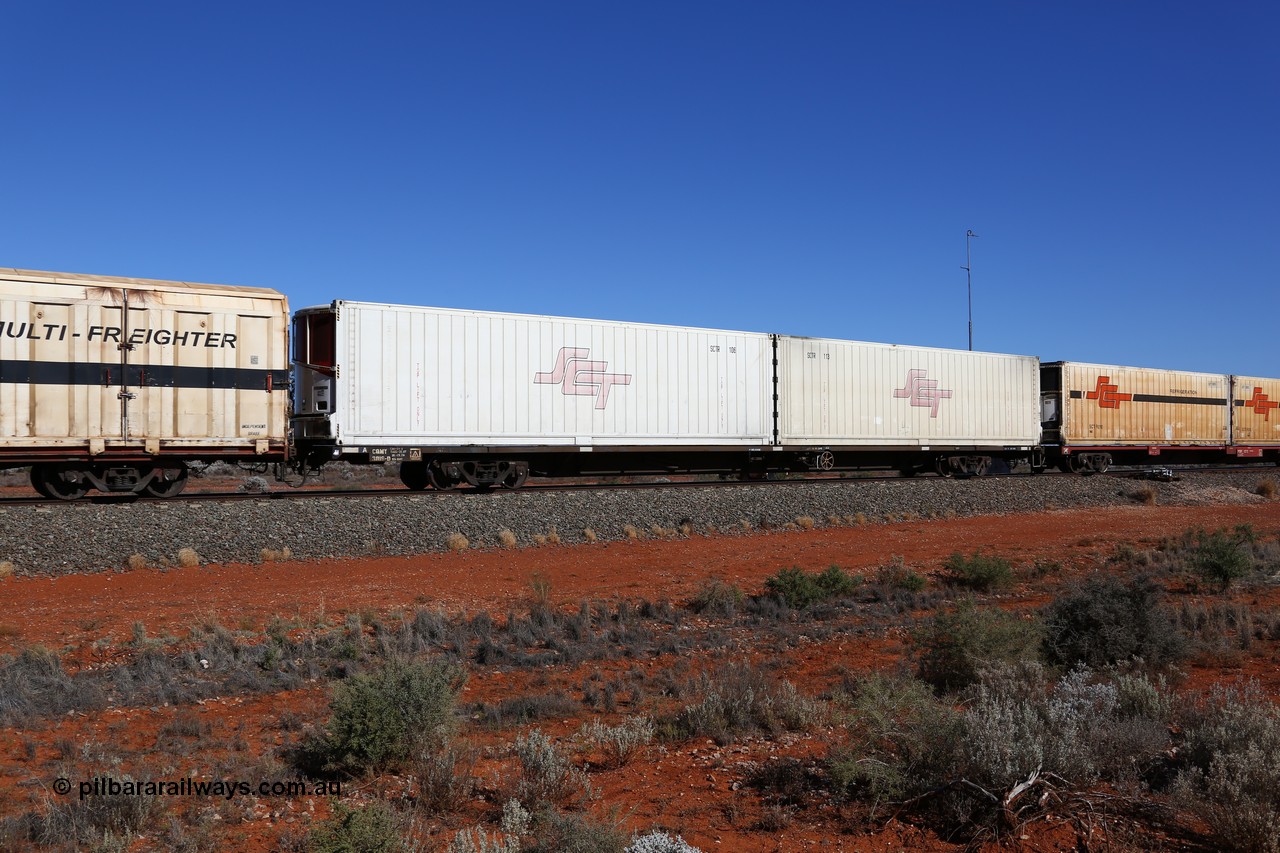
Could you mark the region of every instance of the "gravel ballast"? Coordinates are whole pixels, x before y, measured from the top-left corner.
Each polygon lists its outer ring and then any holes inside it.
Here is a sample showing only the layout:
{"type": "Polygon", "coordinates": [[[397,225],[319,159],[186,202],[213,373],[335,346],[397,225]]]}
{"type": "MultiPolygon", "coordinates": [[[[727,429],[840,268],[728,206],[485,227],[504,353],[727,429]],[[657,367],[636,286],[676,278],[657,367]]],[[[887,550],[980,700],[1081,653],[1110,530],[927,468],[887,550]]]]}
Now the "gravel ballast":
{"type": "Polygon", "coordinates": [[[293,558],[310,559],[416,554],[446,550],[449,534],[462,533],[474,547],[498,547],[500,530],[510,530],[524,546],[555,529],[566,544],[583,542],[588,527],[602,540],[626,539],[625,525],[632,525],[647,537],[654,526],[672,530],[688,524],[695,533],[728,532],[780,527],[807,517],[819,528],[836,523],[884,523],[891,518],[1015,513],[1079,507],[1132,506],[1151,501],[1164,506],[1263,502],[1256,492],[1259,482],[1278,479],[1274,467],[1253,471],[1187,473],[1177,482],[1144,481],[1114,477],[1026,476],[970,479],[856,480],[693,488],[465,494],[408,493],[376,497],[150,503],[80,503],[63,506],[19,506],[0,508],[0,562],[11,562],[17,575],[40,575],[124,569],[137,554],[150,566],[177,564],[179,550],[191,547],[204,563],[259,562],[264,549],[288,549],[293,558]]]}

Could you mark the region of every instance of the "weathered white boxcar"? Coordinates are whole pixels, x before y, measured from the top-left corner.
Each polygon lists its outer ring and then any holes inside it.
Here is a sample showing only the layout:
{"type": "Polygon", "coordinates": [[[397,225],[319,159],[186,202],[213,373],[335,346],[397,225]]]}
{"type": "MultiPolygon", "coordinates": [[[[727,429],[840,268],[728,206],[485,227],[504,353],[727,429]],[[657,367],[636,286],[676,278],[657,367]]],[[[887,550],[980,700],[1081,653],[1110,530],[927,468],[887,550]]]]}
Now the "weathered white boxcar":
{"type": "Polygon", "coordinates": [[[1171,462],[1191,462],[1222,457],[1230,439],[1231,381],[1228,375],[1066,362],[1043,364],[1045,444],[1053,460],[1066,471],[1105,471],[1113,462],[1138,463],[1166,455],[1171,462]]]}
{"type": "Polygon", "coordinates": [[[928,461],[941,473],[983,473],[994,459],[1030,461],[1040,437],[1039,363],[1036,357],[823,339],[777,336],[779,444],[788,449],[806,449],[814,454],[816,468],[845,467],[852,452],[860,464],[876,459],[912,474],[928,461]]]}
{"type": "Polygon", "coordinates": [[[45,495],[71,499],[92,488],[170,496],[180,491],[187,477],[186,460],[283,461],[288,448],[288,308],[285,296],[269,289],[0,269],[0,465],[32,465],[32,484],[45,495]]]}
{"type": "Polygon", "coordinates": [[[1233,446],[1232,455],[1245,457],[1269,454],[1274,457],[1280,444],[1280,379],[1273,379],[1254,377],[1232,376],[1232,383],[1234,404],[1232,409],[1231,441],[1233,446]]]}
{"type": "Polygon", "coordinates": [[[300,446],[315,463],[339,457],[360,461],[399,460],[407,486],[448,488],[463,481],[482,486],[519,486],[530,472],[560,474],[717,469],[722,454],[758,452],[772,441],[771,336],[760,334],[576,319],[337,301],[328,306],[300,310],[295,317],[295,429],[300,446]]]}

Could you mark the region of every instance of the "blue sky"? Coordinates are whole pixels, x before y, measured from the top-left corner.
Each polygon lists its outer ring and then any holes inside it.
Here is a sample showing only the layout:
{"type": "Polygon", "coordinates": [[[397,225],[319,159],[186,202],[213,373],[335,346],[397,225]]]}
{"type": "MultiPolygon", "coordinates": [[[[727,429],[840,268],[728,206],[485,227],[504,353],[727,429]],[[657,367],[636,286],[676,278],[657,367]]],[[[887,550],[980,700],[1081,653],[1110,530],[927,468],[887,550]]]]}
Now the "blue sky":
{"type": "Polygon", "coordinates": [[[1279,376],[1280,311],[1280,5],[1260,2],[679,2],[267,3],[43,2],[5,4],[0,72],[1,266],[267,286],[287,292],[294,308],[341,298],[591,317],[965,348],[965,233],[972,228],[975,348],[1064,359],[1279,376]]]}

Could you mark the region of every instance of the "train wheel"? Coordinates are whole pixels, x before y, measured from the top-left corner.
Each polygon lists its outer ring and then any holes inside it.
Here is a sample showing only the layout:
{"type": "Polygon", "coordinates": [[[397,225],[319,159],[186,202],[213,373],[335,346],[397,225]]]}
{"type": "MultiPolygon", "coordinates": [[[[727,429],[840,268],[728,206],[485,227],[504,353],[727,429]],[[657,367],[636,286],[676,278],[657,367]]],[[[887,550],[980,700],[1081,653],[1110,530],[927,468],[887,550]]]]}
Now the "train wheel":
{"type": "Polygon", "coordinates": [[[517,489],[524,485],[528,478],[528,467],[522,464],[518,464],[511,467],[508,474],[501,483],[501,486],[506,489],[517,489]]]}
{"type": "Polygon", "coordinates": [[[428,481],[432,488],[437,490],[444,491],[452,490],[458,483],[442,471],[438,465],[427,465],[425,468],[428,481]]]}
{"type": "Polygon", "coordinates": [[[47,499],[55,499],[53,494],[50,492],[45,484],[44,478],[40,473],[41,466],[32,466],[29,475],[31,485],[39,494],[47,499]]]}
{"type": "Polygon", "coordinates": [[[157,498],[170,498],[175,497],[183,491],[188,479],[188,470],[185,465],[175,468],[163,468],[158,470],[155,477],[144,487],[143,494],[157,498]]]}
{"type": "Polygon", "coordinates": [[[428,466],[420,461],[407,461],[401,463],[399,470],[399,476],[403,484],[408,488],[415,491],[425,490],[430,483],[429,479],[428,466]]]}
{"type": "Polygon", "coordinates": [[[79,499],[87,493],[89,487],[77,471],[50,465],[33,466],[31,475],[32,483],[41,494],[52,499],[68,501],[79,499]]]}

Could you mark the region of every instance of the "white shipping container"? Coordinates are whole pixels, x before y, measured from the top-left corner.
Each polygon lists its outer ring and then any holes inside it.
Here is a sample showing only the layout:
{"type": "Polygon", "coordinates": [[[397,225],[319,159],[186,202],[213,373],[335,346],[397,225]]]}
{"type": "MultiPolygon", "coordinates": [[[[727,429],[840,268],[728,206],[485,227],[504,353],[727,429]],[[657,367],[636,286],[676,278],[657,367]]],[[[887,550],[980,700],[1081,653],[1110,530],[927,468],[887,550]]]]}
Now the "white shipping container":
{"type": "Polygon", "coordinates": [[[749,446],[767,444],[772,436],[770,335],[615,322],[339,301],[330,307],[299,312],[336,310],[336,378],[330,380],[312,370],[299,370],[299,416],[328,414],[331,433],[341,446],[495,447],[749,446]]]}
{"type": "Polygon", "coordinates": [[[1035,357],[823,339],[778,336],[778,354],[780,443],[784,445],[850,446],[911,449],[920,448],[1028,447],[1039,443],[1040,427],[1039,363],[1035,357]]]}
{"type": "Polygon", "coordinates": [[[268,289],[0,269],[0,459],[32,461],[167,455],[182,457],[284,455],[288,430],[288,308],[285,296],[268,289]]]}

